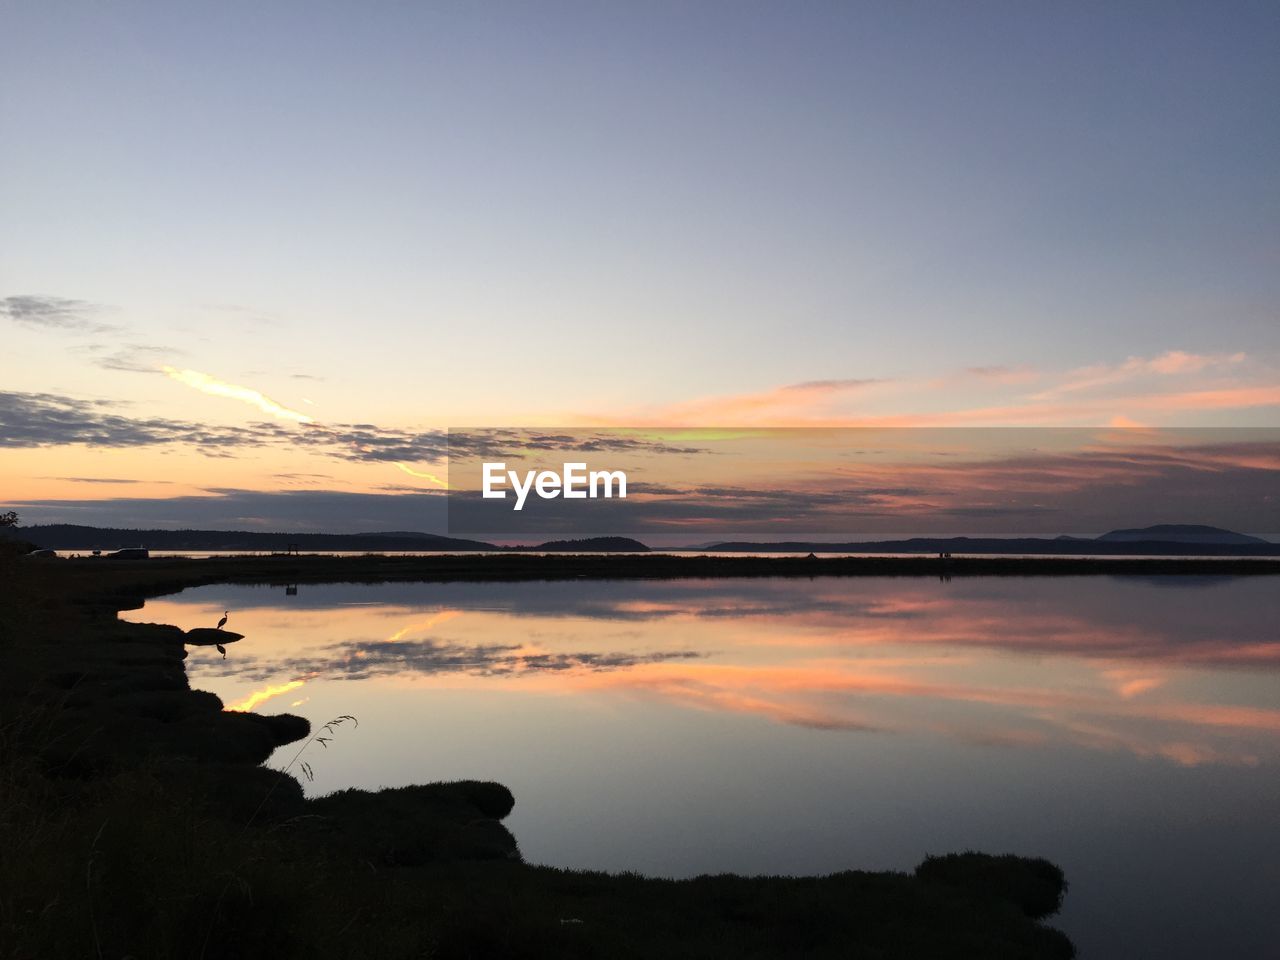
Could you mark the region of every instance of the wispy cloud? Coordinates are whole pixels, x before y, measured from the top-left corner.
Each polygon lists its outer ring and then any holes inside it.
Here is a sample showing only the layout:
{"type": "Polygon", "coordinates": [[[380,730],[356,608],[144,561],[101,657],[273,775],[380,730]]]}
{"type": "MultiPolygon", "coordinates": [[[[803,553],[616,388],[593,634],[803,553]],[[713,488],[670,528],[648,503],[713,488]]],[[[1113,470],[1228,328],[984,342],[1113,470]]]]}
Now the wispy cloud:
{"type": "MultiPolygon", "coordinates": [[[[0,447],[29,448],[68,445],[112,447],[142,447],[169,444],[195,446],[207,454],[230,451],[237,447],[287,446],[350,462],[423,464],[439,462],[449,455],[504,455],[503,451],[538,449],[582,452],[643,449],[670,453],[699,452],[698,448],[673,445],[640,437],[584,434],[569,435],[539,431],[481,430],[450,434],[442,430],[387,429],[373,424],[318,423],[311,419],[215,426],[163,417],[139,417],[127,415],[128,405],[108,400],[85,400],[52,393],[0,391],[0,447]]],[[[248,391],[268,404],[274,403],[256,391],[248,391]]]]}
{"type": "Polygon", "coordinates": [[[1280,384],[1264,386],[1225,388],[1167,393],[1129,399],[1126,405],[1141,409],[1163,411],[1184,411],[1249,408],[1280,405],[1280,384]]]}
{"type": "Polygon", "coordinates": [[[169,484],[173,481],[159,480],[149,480],[118,478],[78,477],[58,477],[48,476],[39,479],[52,480],[64,482],[103,485],[154,484],[169,484]]]}
{"type": "Polygon", "coordinates": [[[714,423],[730,426],[867,426],[1032,425],[1124,423],[1132,412],[1178,413],[1280,405],[1280,378],[1241,352],[1211,354],[1172,350],[1149,357],[1131,357],[1120,363],[1102,363],[1057,373],[1020,367],[977,366],[943,377],[889,380],[863,379],[810,381],[750,393],[709,396],[631,411],[623,417],[589,418],[594,422],[636,422],[672,426],[714,423]],[[982,405],[973,405],[970,387],[983,387],[982,405]],[[886,411],[884,401],[892,395],[900,410],[886,411]],[[991,388],[999,390],[1007,399],[992,403],[991,388]],[[1032,383],[1041,388],[1031,394],[1021,391],[1032,383]]]}
{"type": "Polygon", "coordinates": [[[0,314],[16,323],[33,329],[100,336],[110,335],[110,341],[76,344],[70,349],[89,356],[89,362],[103,369],[127,372],[159,373],[157,364],[161,358],[180,355],[182,351],[160,345],[120,341],[127,337],[140,337],[141,333],[125,324],[104,322],[98,317],[109,308],[88,301],[51,296],[17,295],[0,299],[0,314]]]}
{"type": "Polygon", "coordinates": [[[286,483],[307,484],[314,484],[323,480],[333,480],[332,475],[325,473],[303,472],[283,472],[273,474],[272,478],[286,483]]]}
{"type": "Polygon", "coordinates": [[[1242,353],[1208,355],[1172,350],[1150,358],[1131,357],[1119,364],[1098,364],[1073,370],[1059,383],[1032,396],[1033,400],[1055,399],[1067,394],[1093,390],[1150,376],[1173,376],[1199,373],[1209,369],[1227,367],[1245,362],[1246,355],[1242,353]]]}
{"type": "Polygon", "coordinates": [[[783,395],[792,394],[825,395],[846,393],[886,382],[885,380],[876,378],[848,378],[807,381],[785,386],[775,392],[783,395]]]}
{"type": "Polygon", "coordinates": [[[261,429],[222,428],[158,417],[143,418],[127,416],[117,412],[118,405],[110,401],[76,399],[54,394],[0,391],[0,447],[33,448],[76,444],[109,448],[138,447],[174,443],[209,448],[227,448],[262,444],[266,440],[261,429]]]}
{"type": "Polygon", "coordinates": [[[94,317],[103,309],[98,305],[81,300],[39,295],[16,295],[0,299],[0,314],[19,324],[33,328],[98,334],[119,331],[119,326],[102,322],[94,317]]]}
{"type": "Polygon", "coordinates": [[[129,343],[107,347],[103,345],[91,345],[90,350],[94,355],[92,362],[100,368],[116,371],[153,374],[161,372],[157,362],[161,359],[181,355],[183,351],[161,346],[129,343]]]}
{"type": "Polygon", "coordinates": [[[1031,368],[1023,366],[1014,366],[993,365],[991,366],[977,366],[966,368],[965,374],[970,377],[1003,385],[1018,385],[1032,382],[1039,378],[1040,374],[1031,368]]]}
{"type": "MultiPolygon", "coordinates": [[[[832,414],[834,405],[893,381],[873,378],[847,378],[798,382],[758,392],[706,397],[675,403],[658,412],[656,421],[698,425],[766,422],[784,422],[792,418],[809,419],[832,414]]],[[[652,414],[639,414],[639,421],[654,422],[652,414]]]]}
{"type": "Polygon", "coordinates": [[[307,424],[314,422],[314,418],[300,412],[287,408],[254,389],[224,381],[202,372],[189,369],[178,369],[165,365],[161,369],[170,378],[203,393],[235,400],[248,404],[263,412],[281,419],[307,424]]]}

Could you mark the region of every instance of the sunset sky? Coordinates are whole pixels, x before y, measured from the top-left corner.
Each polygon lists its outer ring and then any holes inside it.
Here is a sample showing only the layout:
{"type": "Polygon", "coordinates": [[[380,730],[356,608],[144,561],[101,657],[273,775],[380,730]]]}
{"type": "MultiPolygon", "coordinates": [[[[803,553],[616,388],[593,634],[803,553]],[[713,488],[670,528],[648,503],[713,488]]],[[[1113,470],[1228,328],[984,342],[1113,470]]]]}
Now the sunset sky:
{"type": "Polygon", "coordinates": [[[380,529],[425,529],[413,493],[439,490],[436,432],[452,426],[1280,426],[1280,7],[1270,3],[1032,4],[504,3],[14,3],[0,17],[0,320],[6,356],[0,392],[0,505],[33,522],[322,529],[335,497],[360,497],[380,529]]]}

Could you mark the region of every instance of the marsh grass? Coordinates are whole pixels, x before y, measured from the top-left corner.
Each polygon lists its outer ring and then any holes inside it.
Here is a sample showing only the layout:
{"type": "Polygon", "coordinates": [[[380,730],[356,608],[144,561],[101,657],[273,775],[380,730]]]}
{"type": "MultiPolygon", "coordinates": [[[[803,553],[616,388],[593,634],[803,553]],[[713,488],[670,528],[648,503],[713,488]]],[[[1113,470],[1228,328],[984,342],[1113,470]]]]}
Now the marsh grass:
{"type": "Polygon", "coordinates": [[[916,878],[926,882],[947,884],[972,891],[982,895],[999,898],[1017,905],[1027,917],[1042,919],[1058,912],[1069,886],[1062,869],[1044,858],[1027,859],[1010,855],[991,856],[972,851],[938,856],[930,856],[914,869],[916,878]]]}
{"type": "Polygon", "coordinates": [[[14,737],[19,726],[10,721],[0,744],[0,849],[0,958],[117,957],[194,957],[204,941],[203,956],[234,957],[234,947],[263,937],[270,944],[273,931],[290,916],[294,891],[305,887],[307,877],[270,828],[251,828],[226,819],[202,791],[184,788],[183,778],[159,762],[93,779],[51,777],[32,758],[37,754],[22,742],[36,727],[30,723],[14,737]]]}
{"type": "MultiPolygon", "coordinates": [[[[306,751],[317,744],[326,749],[340,728],[348,722],[358,727],[358,720],[354,716],[344,714],[328,721],[315,733],[306,740],[284,767],[280,768],[258,804],[244,823],[241,832],[242,837],[250,831],[281,785],[287,782],[296,783],[290,775],[290,771],[296,764],[310,782],[314,782],[314,772],[309,762],[300,760],[306,751]]],[[[256,852],[251,846],[235,870],[227,873],[223,886],[206,921],[205,933],[198,956],[203,960],[208,954],[210,943],[222,920],[222,909],[234,887],[238,885],[241,896],[252,897],[252,886],[246,879],[246,873],[256,852]]]]}
{"type": "Polygon", "coordinates": [[[1065,937],[1028,921],[1019,907],[938,883],[921,884],[907,875],[849,873],[825,878],[704,877],[684,882],[543,868],[508,861],[450,861],[401,866],[355,856],[330,843],[308,842],[306,828],[289,822],[228,820],[207,799],[157,770],[135,770],[93,783],[56,784],[7,768],[6,790],[16,786],[20,809],[6,796],[0,838],[6,854],[0,862],[0,955],[7,960],[118,957],[231,960],[254,956],[286,958],[633,958],[900,957],[1066,958],[1072,955],[1065,937]]]}
{"type": "Polygon", "coordinates": [[[279,769],[278,773],[259,806],[250,817],[245,828],[249,828],[280,786],[291,779],[290,771],[296,766],[308,782],[315,782],[314,769],[310,763],[301,759],[310,747],[318,745],[327,750],[340,728],[349,723],[356,729],[360,724],[354,715],[342,714],[324,723],[318,732],[312,734],[299,748],[285,766],[279,769]]]}

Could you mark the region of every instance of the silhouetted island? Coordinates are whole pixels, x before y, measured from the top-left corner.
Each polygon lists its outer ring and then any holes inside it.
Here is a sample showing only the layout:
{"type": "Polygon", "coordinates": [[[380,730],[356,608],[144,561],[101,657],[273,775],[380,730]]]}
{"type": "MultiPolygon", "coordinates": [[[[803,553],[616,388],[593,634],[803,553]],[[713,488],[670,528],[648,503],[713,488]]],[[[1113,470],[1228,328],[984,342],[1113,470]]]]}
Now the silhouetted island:
{"type": "Polygon", "coordinates": [[[1206,525],[1182,524],[1162,524],[1143,528],[1114,530],[1100,536],[1096,540],[1100,542],[1152,542],[1197,544],[1274,545],[1260,538],[1206,525]]]}
{"type": "Polygon", "coordinates": [[[627,537],[607,536],[580,539],[548,541],[531,547],[515,546],[512,550],[530,550],[544,552],[609,552],[618,553],[649,552],[650,548],[641,542],[627,537]]]}

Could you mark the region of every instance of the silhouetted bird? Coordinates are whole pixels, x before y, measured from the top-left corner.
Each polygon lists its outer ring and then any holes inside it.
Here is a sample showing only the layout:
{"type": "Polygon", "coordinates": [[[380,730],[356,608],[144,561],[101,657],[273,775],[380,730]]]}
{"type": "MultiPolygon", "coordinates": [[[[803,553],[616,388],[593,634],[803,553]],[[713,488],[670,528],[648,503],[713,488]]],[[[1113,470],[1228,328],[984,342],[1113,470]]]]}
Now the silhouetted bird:
{"type": "Polygon", "coordinates": [[[224,615],[217,624],[217,629],[222,629],[228,621],[228,617],[229,611],[224,611],[224,615]]]}
{"type": "Polygon", "coordinates": [[[222,654],[222,658],[226,659],[227,654],[226,650],[224,646],[220,644],[215,644],[215,648],[222,654]]]}

